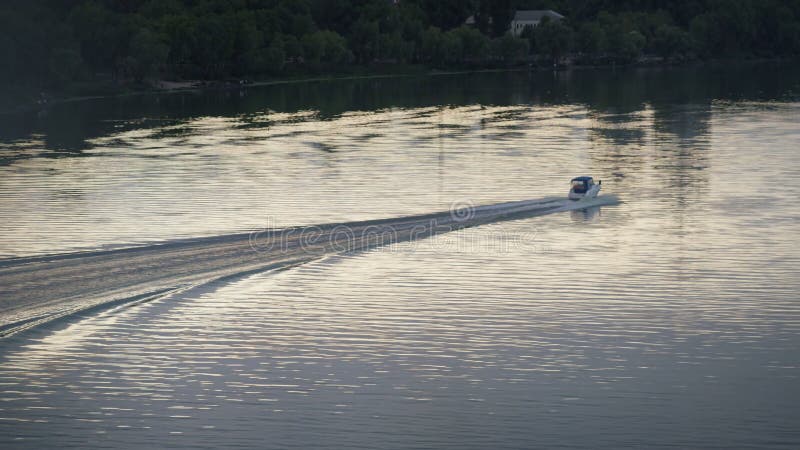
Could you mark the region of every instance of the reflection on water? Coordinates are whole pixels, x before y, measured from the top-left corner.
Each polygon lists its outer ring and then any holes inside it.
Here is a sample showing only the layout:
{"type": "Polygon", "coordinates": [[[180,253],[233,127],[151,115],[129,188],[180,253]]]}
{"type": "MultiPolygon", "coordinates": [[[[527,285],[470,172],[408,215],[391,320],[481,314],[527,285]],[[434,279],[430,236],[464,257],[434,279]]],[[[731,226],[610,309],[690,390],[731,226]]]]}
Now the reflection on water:
{"type": "Polygon", "coordinates": [[[180,237],[215,234],[273,226],[284,226],[401,216],[447,209],[454,200],[469,199],[475,204],[543,197],[568,188],[564,166],[576,171],[590,170],[590,160],[576,164],[563,148],[588,148],[584,130],[589,124],[580,106],[536,107],[509,106],[501,107],[464,106],[435,108],[352,111],[322,121],[316,112],[304,111],[297,114],[265,113],[256,119],[270,124],[262,127],[241,127],[246,121],[240,117],[204,117],[180,126],[180,131],[141,129],[127,131],[92,140],[92,148],[81,153],[86,157],[55,160],[37,157],[19,160],[7,167],[0,183],[0,192],[4,193],[5,218],[0,227],[7,239],[0,244],[0,254],[12,255],[53,252],[102,245],[114,245],[180,237]],[[549,127],[565,130],[554,136],[549,127]]]}
{"type": "Polygon", "coordinates": [[[126,97],[57,105],[46,117],[6,116],[0,134],[4,141],[0,155],[1,257],[58,252],[246,230],[251,228],[374,218],[441,210],[457,199],[491,202],[560,194],[566,178],[583,173],[629,181],[623,177],[655,167],[661,179],[686,191],[676,201],[687,203],[703,193],[712,116],[738,112],[746,98],[753,111],[787,108],[773,101],[797,99],[800,66],[787,65],[768,70],[752,65],[740,67],[633,71],[581,71],[554,74],[516,72],[281,85],[231,91],[126,97]]]}
{"type": "Polygon", "coordinates": [[[584,209],[574,210],[570,212],[571,217],[576,224],[587,223],[592,222],[599,219],[601,215],[602,207],[596,206],[598,207],[590,207],[584,209]]]}
{"type": "MultiPolygon", "coordinates": [[[[261,117],[205,117],[177,126],[126,131],[91,140],[92,148],[82,152],[80,158],[50,159],[37,154],[31,141],[19,152],[26,155],[4,168],[0,184],[4,216],[0,228],[6,238],[0,244],[0,256],[58,252],[99,246],[126,245],[180,237],[217,234],[270,226],[285,226],[399,216],[445,209],[456,199],[469,199],[477,204],[561,194],[569,178],[582,173],[613,179],[623,189],[648,170],[658,170],[660,182],[702,195],[710,134],[687,136],[664,132],[651,108],[625,115],[591,112],[578,105],[554,106],[474,106],[356,111],[323,120],[313,111],[285,114],[265,112],[261,117]],[[242,127],[251,121],[261,121],[270,125],[242,127]]],[[[673,120],[709,122],[712,106],[691,105],[676,113],[687,117],[673,120]]]]}
{"type": "Polygon", "coordinates": [[[64,146],[51,134],[33,134],[9,143],[0,183],[0,255],[18,255],[218,233],[249,228],[387,217],[446,209],[455,199],[483,203],[565,194],[572,175],[588,174],[603,180],[603,192],[618,193],[625,202],[616,206],[494,224],[360,253],[335,256],[286,271],[199,287],[166,299],[57,324],[0,342],[0,444],[5,448],[77,447],[442,448],[799,447],[798,364],[800,358],[799,249],[798,102],[786,101],[793,88],[776,84],[769,73],[750,91],[737,91],[741,81],[713,85],[723,74],[713,71],[598,75],[602,82],[586,85],[581,74],[559,74],[543,87],[525,74],[473,75],[425,84],[418,80],[344,82],[342,92],[327,85],[265,89],[223,101],[202,96],[168,96],[155,109],[115,110],[109,104],[73,105],[87,114],[76,120],[95,124],[97,107],[109,122],[74,132],[81,145],[64,146]],[[331,102],[313,108],[314,89],[331,91],[331,102]],[[183,102],[187,111],[182,117],[173,102],[183,102]],[[393,96],[386,83],[409,97],[393,96]],[[662,91],[666,77],[674,89],[662,91]]]}

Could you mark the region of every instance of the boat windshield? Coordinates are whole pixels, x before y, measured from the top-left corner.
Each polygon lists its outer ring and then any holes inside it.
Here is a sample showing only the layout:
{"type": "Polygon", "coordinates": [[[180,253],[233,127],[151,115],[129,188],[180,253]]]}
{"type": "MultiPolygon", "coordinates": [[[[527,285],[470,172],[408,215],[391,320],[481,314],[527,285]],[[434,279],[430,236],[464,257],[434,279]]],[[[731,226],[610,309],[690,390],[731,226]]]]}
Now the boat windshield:
{"type": "Polygon", "coordinates": [[[572,191],[576,193],[586,193],[587,189],[587,185],[588,184],[583,181],[577,181],[577,180],[572,182],[572,191]]]}

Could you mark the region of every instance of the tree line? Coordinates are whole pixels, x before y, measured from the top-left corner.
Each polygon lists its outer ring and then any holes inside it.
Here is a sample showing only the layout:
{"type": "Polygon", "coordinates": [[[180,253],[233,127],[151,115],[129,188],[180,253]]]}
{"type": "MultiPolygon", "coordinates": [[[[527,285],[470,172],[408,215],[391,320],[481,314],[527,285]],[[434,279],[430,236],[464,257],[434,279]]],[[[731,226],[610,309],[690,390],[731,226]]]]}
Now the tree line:
{"type": "Polygon", "coordinates": [[[287,0],[7,0],[0,5],[0,75],[6,84],[53,88],[77,81],[104,78],[141,81],[149,78],[218,80],[227,78],[275,76],[299,73],[323,73],[355,65],[390,64],[418,64],[438,68],[507,66],[523,62],[560,63],[566,56],[581,64],[630,63],[645,55],[656,55],[668,61],[732,57],[779,57],[800,55],[800,0],[287,0]],[[544,20],[536,29],[527,29],[517,38],[507,32],[516,10],[551,9],[565,16],[563,21],[544,20]],[[464,25],[471,15],[474,25],[464,25]]]}

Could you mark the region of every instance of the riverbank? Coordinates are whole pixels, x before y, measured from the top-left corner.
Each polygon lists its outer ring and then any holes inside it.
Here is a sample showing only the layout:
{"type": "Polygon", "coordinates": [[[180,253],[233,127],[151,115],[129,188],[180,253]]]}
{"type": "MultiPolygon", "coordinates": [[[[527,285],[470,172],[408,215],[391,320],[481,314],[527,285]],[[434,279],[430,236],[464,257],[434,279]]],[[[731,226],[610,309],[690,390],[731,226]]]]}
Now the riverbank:
{"type": "Polygon", "coordinates": [[[7,86],[8,92],[0,106],[0,114],[15,114],[39,112],[58,104],[68,103],[107,98],[166,93],[195,92],[203,91],[241,89],[252,87],[340,80],[377,79],[453,75],[475,73],[566,71],[577,70],[585,71],[590,70],[660,69],[702,67],[717,67],[760,64],[769,65],[797,62],[797,58],[725,59],[701,60],[666,60],[658,58],[641,58],[638,62],[627,64],[584,64],[573,63],[555,66],[529,64],[505,67],[487,67],[442,69],[419,65],[378,65],[370,67],[356,67],[349,70],[337,71],[326,74],[312,74],[301,72],[281,77],[254,79],[245,78],[210,80],[167,80],[155,79],[144,82],[125,82],[102,80],[72,84],[64,89],[50,92],[19,89],[7,86]]]}
{"type": "Polygon", "coordinates": [[[262,86],[336,80],[393,78],[412,76],[422,76],[471,72],[509,70],[497,69],[446,71],[431,69],[424,66],[401,66],[372,69],[360,67],[346,71],[337,71],[324,75],[298,72],[287,76],[262,78],[254,80],[246,78],[211,80],[171,80],[153,79],[142,82],[127,81],[98,80],[91,82],[74,83],[61,89],[50,91],[43,91],[35,89],[19,89],[12,86],[6,86],[6,92],[0,105],[0,114],[11,114],[37,112],[58,104],[106,98],[165,93],[192,92],[206,90],[218,90],[262,86]]]}

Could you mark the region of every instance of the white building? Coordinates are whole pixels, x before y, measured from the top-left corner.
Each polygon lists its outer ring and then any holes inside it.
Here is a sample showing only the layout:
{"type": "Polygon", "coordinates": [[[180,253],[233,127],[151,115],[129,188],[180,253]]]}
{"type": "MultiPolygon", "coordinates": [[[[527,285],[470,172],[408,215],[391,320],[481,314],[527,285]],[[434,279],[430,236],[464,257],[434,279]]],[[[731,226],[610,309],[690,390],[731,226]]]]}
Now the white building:
{"type": "Polygon", "coordinates": [[[515,36],[520,36],[526,27],[536,28],[543,18],[547,17],[551,20],[558,21],[565,17],[551,10],[525,10],[523,11],[516,11],[515,16],[511,22],[510,33],[515,36]]]}

